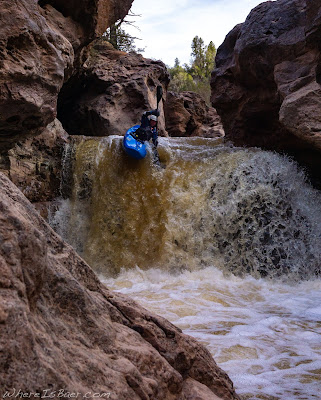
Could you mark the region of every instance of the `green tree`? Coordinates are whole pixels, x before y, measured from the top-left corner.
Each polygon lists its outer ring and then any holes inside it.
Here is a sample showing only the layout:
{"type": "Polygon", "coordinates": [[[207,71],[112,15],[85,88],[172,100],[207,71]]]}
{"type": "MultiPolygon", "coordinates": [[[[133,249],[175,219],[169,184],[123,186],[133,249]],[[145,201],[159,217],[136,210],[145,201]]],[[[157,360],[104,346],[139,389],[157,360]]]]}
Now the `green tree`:
{"type": "MultiPolygon", "coordinates": [[[[124,18],[119,20],[115,23],[111,25],[103,35],[102,39],[108,41],[112,44],[114,48],[121,51],[130,52],[132,51],[141,53],[145,51],[142,47],[137,49],[135,44],[135,40],[142,40],[129,34],[123,29],[124,25],[129,25],[134,27],[139,30],[135,23],[129,19],[124,18]]],[[[126,18],[140,17],[142,15],[136,15],[130,10],[126,18]]]]}
{"type": "Polygon", "coordinates": [[[132,36],[125,32],[125,30],[121,28],[122,21],[118,21],[120,22],[114,24],[110,27],[107,30],[103,36],[103,38],[111,43],[115,49],[122,51],[128,52],[132,51],[137,52],[142,52],[145,50],[140,48],[138,50],[136,47],[135,42],[138,38],[132,36]]]}
{"type": "Polygon", "coordinates": [[[211,74],[215,67],[216,48],[213,42],[211,40],[207,47],[205,53],[205,77],[210,78],[211,74]]]}
{"type": "Polygon", "coordinates": [[[195,36],[192,41],[191,47],[192,49],[191,55],[192,59],[191,65],[192,69],[192,73],[194,77],[200,80],[204,78],[205,76],[205,58],[206,48],[204,42],[204,41],[201,37],[195,36]]]}
{"type": "Polygon", "coordinates": [[[195,36],[192,41],[192,51],[191,55],[192,57],[191,64],[191,68],[192,74],[195,79],[200,80],[209,79],[214,68],[215,64],[216,49],[214,44],[212,41],[206,46],[202,38],[195,36]]]}
{"type": "Polygon", "coordinates": [[[170,90],[172,90],[176,92],[187,91],[191,91],[195,89],[195,83],[192,76],[186,71],[184,67],[181,66],[179,61],[177,57],[175,60],[174,66],[173,68],[169,68],[169,71],[171,78],[170,90]]]}
{"type": "Polygon", "coordinates": [[[210,104],[210,80],[211,74],[215,66],[216,47],[212,41],[206,46],[203,39],[201,37],[195,36],[192,41],[191,47],[192,51],[191,54],[191,65],[185,64],[182,67],[177,57],[175,60],[174,67],[168,69],[170,70],[171,80],[169,89],[177,92],[186,91],[193,91],[201,95],[208,104],[210,104]]]}

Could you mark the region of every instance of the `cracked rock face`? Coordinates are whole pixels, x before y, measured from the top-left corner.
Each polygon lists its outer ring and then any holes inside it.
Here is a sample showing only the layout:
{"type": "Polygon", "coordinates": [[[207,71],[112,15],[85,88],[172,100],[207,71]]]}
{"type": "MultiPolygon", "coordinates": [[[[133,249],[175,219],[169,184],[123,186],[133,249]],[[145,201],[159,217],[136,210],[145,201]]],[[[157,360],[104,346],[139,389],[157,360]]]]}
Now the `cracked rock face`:
{"type": "Polygon", "coordinates": [[[118,2],[111,0],[84,0],[80,2],[68,2],[56,0],[49,1],[20,0],[22,1],[3,0],[1,4],[0,23],[0,153],[11,147],[13,143],[29,135],[37,135],[55,118],[58,94],[63,84],[70,76],[73,70],[75,55],[83,45],[96,36],[102,34],[109,24],[126,15],[133,1],[125,0],[118,2]]]}
{"type": "Polygon", "coordinates": [[[238,399],[227,375],[217,366],[209,353],[204,347],[159,316],[150,313],[126,297],[109,291],[98,279],[90,268],[44,221],[25,197],[4,175],[0,173],[0,345],[0,396],[20,390],[25,393],[42,393],[46,389],[56,393],[61,391],[83,395],[90,393],[110,393],[111,399],[150,399],[154,400],[173,399],[181,400],[194,399],[207,400],[238,399]]]}
{"type": "Polygon", "coordinates": [[[321,170],[321,77],[321,3],[316,0],[278,0],[280,1],[262,3],[251,11],[244,24],[237,25],[228,35],[218,50],[216,61],[217,67],[212,76],[212,102],[221,117],[227,138],[231,139],[237,145],[259,146],[267,149],[284,150],[296,156],[299,161],[310,160],[310,166],[315,173],[321,170]]]}

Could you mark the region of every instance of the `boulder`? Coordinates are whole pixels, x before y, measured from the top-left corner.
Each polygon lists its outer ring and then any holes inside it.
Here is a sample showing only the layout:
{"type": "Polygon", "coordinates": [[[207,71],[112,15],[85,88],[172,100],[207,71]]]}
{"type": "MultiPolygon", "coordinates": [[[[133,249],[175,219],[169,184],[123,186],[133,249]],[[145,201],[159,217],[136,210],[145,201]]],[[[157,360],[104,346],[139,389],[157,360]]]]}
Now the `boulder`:
{"type": "Polygon", "coordinates": [[[164,319],[147,311],[127,297],[112,292],[102,284],[90,268],[49,226],[39,215],[31,204],[4,174],[0,173],[0,380],[0,397],[5,397],[94,398],[98,397],[127,400],[150,399],[198,399],[202,400],[239,399],[228,376],[218,367],[205,347],[201,345],[164,319]]]}
{"type": "Polygon", "coordinates": [[[170,137],[171,136],[177,137],[184,136],[182,137],[196,136],[214,138],[219,138],[224,136],[224,131],[219,117],[216,111],[213,107],[209,107],[201,96],[194,92],[186,91],[181,93],[169,92],[167,94],[165,109],[166,129],[170,137]]]}
{"type": "Polygon", "coordinates": [[[0,23],[0,152],[2,153],[11,147],[13,143],[18,141],[29,135],[37,135],[55,118],[58,94],[63,84],[70,76],[72,72],[76,53],[80,51],[81,47],[95,36],[104,32],[109,24],[126,15],[133,0],[123,0],[116,4],[116,0],[83,0],[79,2],[54,0],[23,0],[16,2],[9,0],[3,0],[1,4],[0,23]]]}
{"type": "MultiPolygon", "coordinates": [[[[136,53],[127,53],[116,50],[107,41],[97,40],[83,50],[81,58],[81,66],[78,73],[64,87],[59,97],[58,117],[62,122],[64,127],[69,134],[92,136],[122,135],[132,126],[140,123],[141,117],[144,111],[156,108],[156,87],[159,85],[163,86],[165,98],[167,86],[169,82],[169,75],[165,65],[160,61],[149,60],[136,53]]],[[[160,104],[161,116],[159,125],[160,133],[165,135],[165,128],[161,100],[160,104]]]]}
{"type": "Polygon", "coordinates": [[[62,174],[63,152],[68,142],[68,135],[63,129],[61,124],[56,118],[40,135],[26,139],[16,143],[6,154],[0,155],[0,170],[7,175],[10,179],[37,208],[43,217],[48,218],[48,213],[49,203],[60,195],[61,178],[62,174]]]}
{"type": "Polygon", "coordinates": [[[287,152],[309,166],[315,174],[321,176],[321,162],[320,158],[321,144],[321,104],[320,100],[321,90],[321,45],[321,3],[317,0],[280,0],[276,2],[265,2],[253,9],[244,23],[236,26],[228,35],[218,50],[216,60],[216,68],[212,76],[212,102],[221,117],[227,137],[237,145],[259,146],[264,148],[287,152]]]}

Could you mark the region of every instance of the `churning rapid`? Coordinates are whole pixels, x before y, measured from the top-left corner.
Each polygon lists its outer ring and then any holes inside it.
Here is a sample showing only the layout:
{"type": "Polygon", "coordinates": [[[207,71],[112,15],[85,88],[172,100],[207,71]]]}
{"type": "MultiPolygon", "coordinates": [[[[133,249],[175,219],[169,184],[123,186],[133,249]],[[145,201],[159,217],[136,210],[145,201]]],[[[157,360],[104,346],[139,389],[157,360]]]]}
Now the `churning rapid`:
{"type": "Polygon", "coordinates": [[[62,191],[68,199],[61,200],[51,218],[51,224],[84,258],[111,288],[128,294],[149,309],[160,314],[206,344],[217,362],[231,377],[242,399],[257,400],[318,399],[321,381],[321,309],[320,305],[321,283],[321,194],[307,183],[303,172],[289,158],[256,149],[243,149],[225,145],[216,140],[195,138],[161,139],[159,149],[162,167],[153,164],[151,151],[146,159],[137,162],[126,157],[122,150],[121,137],[109,137],[101,139],[76,138],[66,149],[64,160],[65,165],[62,191]]]}
{"type": "Polygon", "coordinates": [[[289,276],[297,280],[310,278],[320,273],[321,251],[321,196],[305,183],[304,175],[293,162],[279,155],[254,149],[250,150],[223,146],[213,139],[161,139],[160,156],[165,168],[154,166],[151,155],[140,162],[128,159],[122,152],[120,137],[108,137],[100,140],[91,139],[76,141],[66,152],[71,159],[68,183],[73,180],[71,197],[61,205],[51,222],[55,229],[65,237],[95,270],[107,275],[116,274],[123,268],[128,269],[137,266],[142,269],[157,267],[176,273],[184,269],[193,270],[212,265],[240,276],[250,274],[256,278],[263,277],[289,276]]]}

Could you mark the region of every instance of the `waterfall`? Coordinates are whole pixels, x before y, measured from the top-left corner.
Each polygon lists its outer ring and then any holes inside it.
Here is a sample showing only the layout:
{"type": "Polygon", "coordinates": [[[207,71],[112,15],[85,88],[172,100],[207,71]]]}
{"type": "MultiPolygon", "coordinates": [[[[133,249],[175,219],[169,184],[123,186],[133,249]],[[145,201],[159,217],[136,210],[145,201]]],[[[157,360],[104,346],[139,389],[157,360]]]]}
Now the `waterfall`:
{"type": "Polygon", "coordinates": [[[185,270],[191,271],[210,266],[241,276],[249,274],[256,278],[263,277],[273,278],[286,277],[292,280],[310,279],[320,274],[321,256],[321,194],[307,183],[303,171],[298,168],[297,164],[284,156],[257,149],[245,149],[224,145],[214,139],[194,138],[160,139],[159,153],[165,168],[154,165],[151,150],[145,160],[130,160],[122,151],[121,137],[113,136],[105,138],[76,138],[66,152],[70,160],[65,166],[64,176],[68,178],[69,198],[60,202],[59,211],[51,218],[51,224],[84,258],[96,271],[106,276],[116,276],[122,268],[127,269],[138,267],[142,269],[157,268],[175,273],[185,270]]]}
{"type": "Polygon", "coordinates": [[[163,167],[154,164],[151,150],[145,160],[136,161],[127,158],[122,149],[121,136],[104,138],[75,138],[65,151],[63,193],[65,199],[60,199],[57,211],[51,218],[51,224],[91,265],[110,288],[129,295],[148,309],[163,316],[207,346],[217,362],[232,378],[237,392],[245,399],[287,400],[316,399],[320,388],[321,281],[319,277],[321,264],[321,194],[309,185],[302,170],[290,159],[275,153],[255,149],[246,149],[225,145],[216,140],[196,138],[160,139],[159,152],[163,167]]]}

